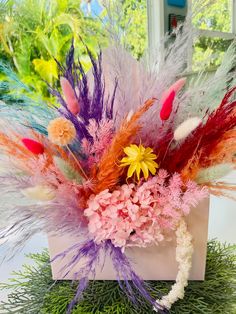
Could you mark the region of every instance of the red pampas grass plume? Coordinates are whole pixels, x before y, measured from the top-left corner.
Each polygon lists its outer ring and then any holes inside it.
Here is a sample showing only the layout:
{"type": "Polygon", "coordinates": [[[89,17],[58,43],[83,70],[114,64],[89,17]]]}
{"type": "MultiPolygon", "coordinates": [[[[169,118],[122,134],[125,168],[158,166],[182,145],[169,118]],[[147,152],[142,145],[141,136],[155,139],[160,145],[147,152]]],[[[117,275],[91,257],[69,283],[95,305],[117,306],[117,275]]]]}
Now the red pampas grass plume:
{"type": "Polygon", "coordinates": [[[67,106],[68,109],[72,114],[77,115],[79,112],[80,111],[80,107],[74,91],[70,83],[65,77],[61,77],[60,79],[60,83],[62,90],[67,106]]]}
{"type": "MultiPolygon", "coordinates": [[[[232,133],[236,126],[236,100],[234,100],[233,95],[236,90],[236,86],[226,93],[219,107],[210,113],[206,112],[205,122],[201,123],[192,131],[191,136],[185,138],[180,144],[175,146],[171,151],[169,151],[162,165],[162,167],[166,169],[170,172],[184,172],[187,177],[188,169],[193,168],[193,165],[196,165],[195,173],[197,173],[197,168],[201,169],[202,168],[208,166],[210,155],[211,161],[214,157],[214,153],[218,152],[219,146],[221,151],[220,161],[221,163],[230,161],[227,152],[228,147],[234,146],[234,137],[232,137],[232,133]],[[225,135],[230,133],[231,134],[226,147],[222,147],[222,144],[225,140],[225,135]]],[[[213,166],[214,162],[209,165],[213,166]]]]}
{"type": "Polygon", "coordinates": [[[22,142],[27,149],[34,154],[39,155],[39,154],[43,154],[44,152],[44,146],[40,143],[34,140],[28,138],[24,138],[23,137],[22,142]]]}
{"type": "Polygon", "coordinates": [[[168,120],[172,111],[173,104],[175,97],[176,94],[175,91],[172,90],[166,98],[162,105],[162,107],[160,113],[160,117],[162,121],[168,120]]]}

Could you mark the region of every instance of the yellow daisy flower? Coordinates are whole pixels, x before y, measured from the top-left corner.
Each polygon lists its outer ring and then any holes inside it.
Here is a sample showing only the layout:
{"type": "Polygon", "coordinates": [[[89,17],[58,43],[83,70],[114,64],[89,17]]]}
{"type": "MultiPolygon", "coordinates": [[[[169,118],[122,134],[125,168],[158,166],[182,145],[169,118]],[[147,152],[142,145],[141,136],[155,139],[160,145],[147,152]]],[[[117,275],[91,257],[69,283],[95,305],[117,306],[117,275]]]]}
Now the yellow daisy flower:
{"type": "Polygon", "coordinates": [[[153,152],[153,151],[154,150],[149,147],[146,148],[140,144],[139,146],[135,145],[136,144],[132,144],[129,146],[124,148],[124,151],[127,156],[128,157],[124,157],[121,161],[121,166],[129,166],[127,176],[127,178],[133,177],[132,176],[135,172],[139,181],[140,179],[140,173],[142,170],[145,180],[147,180],[150,171],[152,175],[156,175],[156,168],[158,168],[158,164],[154,161],[157,157],[153,152]]]}

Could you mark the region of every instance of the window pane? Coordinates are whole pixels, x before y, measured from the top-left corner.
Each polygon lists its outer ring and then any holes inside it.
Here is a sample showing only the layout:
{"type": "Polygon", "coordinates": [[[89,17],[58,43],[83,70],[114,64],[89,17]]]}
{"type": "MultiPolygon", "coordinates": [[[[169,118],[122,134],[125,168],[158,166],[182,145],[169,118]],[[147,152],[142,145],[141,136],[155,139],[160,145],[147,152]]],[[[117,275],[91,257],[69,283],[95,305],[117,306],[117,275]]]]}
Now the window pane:
{"type": "MultiPolygon", "coordinates": [[[[234,0],[216,0],[205,9],[194,17],[193,22],[193,23],[196,28],[203,29],[218,31],[227,32],[231,32],[231,23],[232,1],[234,0]]],[[[193,4],[198,2],[198,0],[192,0],[193,4]]]]}
{"type": "Polygon", "coordinates": [[[203,68],[203,67],[208,70],[214,69],[220,65],[225,51],[226,51],[230,44],[231,44],[232,40],[219,38],[200,37],[195,43],[194,46],[193,50],[192,69],[193,71],[197,71],[203,68]]]}

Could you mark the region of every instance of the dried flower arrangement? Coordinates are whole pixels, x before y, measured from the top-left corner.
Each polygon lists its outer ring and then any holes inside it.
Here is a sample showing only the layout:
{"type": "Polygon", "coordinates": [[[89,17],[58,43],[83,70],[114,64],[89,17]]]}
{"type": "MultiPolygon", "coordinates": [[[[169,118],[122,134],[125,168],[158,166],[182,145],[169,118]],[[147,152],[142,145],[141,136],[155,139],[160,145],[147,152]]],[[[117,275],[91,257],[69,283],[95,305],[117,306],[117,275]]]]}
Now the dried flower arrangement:
{"type": "Polygon", "coordinates": [[[82,258],[85,262],[78,273],[74,274],[75,279],[80,279],[76,294],[66,311],[70,313],[88,284],[89,274],[94,274],[101,252],[110,256],[120,285],[131,299],[136,302],[137,291],[153,305],[153,310],[167,314],[173,303],[184,296],[184,289],[187,285],[193,250],[192,237],[188,230],[185,220],[191,209],[211,193],[218,195],[227,195],[236,188],[218,179],[234,168],[236,144],[236,118],[234,72],[230,71],[235,61],[235,42],[231,45],[221,66],[214,76],[187,87],[186,78],[181,75],[185,64],[189,33],[188,27],[184,27],[177,35],[175,42],[168,47],[162,66],[157,70],[149,71],[140,63],[135,62],[121,47],[110,48],[104,54],[99,53],[97,62],[87,48],[94,72],[86,74],[80,62],[75,62],[73,42],[68,54],[65,67],[58,62],[60,73],[60,87],[57,91],[49,87],[50,93],[56,97],[60,106],[45,106],[32,102],[26,106],[21,101],[10,107],[2,106],[1,115],[4,119],[1,125],[0,139],[1,157],[4,167],[1,177],[1,217],[7,227],[1,229],[1,237],[7,239],[20,233],[21,237],[15,241],[17,245],[25,242],[34,233],[42,230],[52,234],[82,234],[87,240],[83,243],[76,243],[70,248],[55,257],[51,262],[73,252],[73,257],[63,270],[69,273],[82,258]],[[177,242],[176,257],[179,266],[176,282],[169,293],[156,300],[150,294],[145,284],[134,271],[124,251],[128,247],[146,247],[164,241],[175,233],[177,242]]]}

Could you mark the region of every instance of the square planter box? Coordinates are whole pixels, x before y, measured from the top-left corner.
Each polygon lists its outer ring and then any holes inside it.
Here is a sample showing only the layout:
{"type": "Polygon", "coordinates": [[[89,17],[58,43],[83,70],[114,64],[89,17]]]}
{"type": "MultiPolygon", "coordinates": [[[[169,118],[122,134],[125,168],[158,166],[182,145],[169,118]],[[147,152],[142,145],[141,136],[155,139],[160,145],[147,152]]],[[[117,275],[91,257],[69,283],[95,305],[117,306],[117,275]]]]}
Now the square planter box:
{"type": "MultiPolygon", "coordinates": [[[[175,237],[173,237],[173,241],[169,242],[165,241],[159,245],[146,248],[127,248],[124,253],[130,258],[133,268],[142,279],[147,280],[175,280],[177,272],[177,264],[175,258],[175,254],[176,246],[175,237]]],[[[204,280],[205,275],[206,255],[207,251],[208,229],[209,205],[209,198],[204,200],[195,208],[191,210],[191,212],[187,218],[188,229],[193,237],[194,251],[190,276],[189,280],[204,280]]],[[[62,237],[48,237],[50,258],[52,258],[75,244],[81,242],[81,238],[71,237],[66,235],[62,237]]],[[[51,266],[52,268],[53,279],[57,280],[64,279],[73,280],[73,274],[78,271],[83,263],[82,261],[76,265],[71,273],[64,277],[61,271],[62,267],[68,263],[70,259],[70,255],[64,258],[54,261],[51,266]]],[[[116,280],[116,274],[114,270],[109,256],[107,256],[104,267],[98,266],[95,278],[91,278],[89,279],[102,280],[116,280]]]]}

